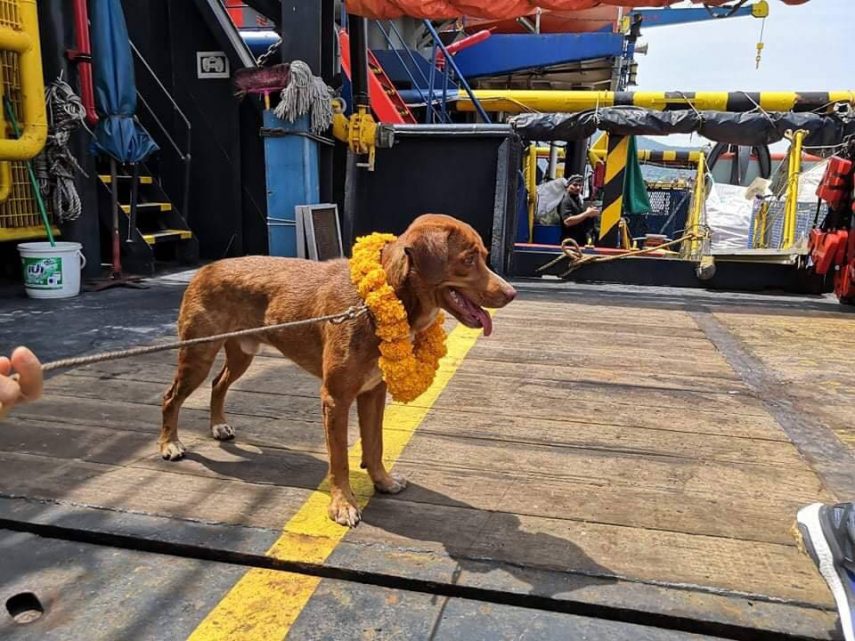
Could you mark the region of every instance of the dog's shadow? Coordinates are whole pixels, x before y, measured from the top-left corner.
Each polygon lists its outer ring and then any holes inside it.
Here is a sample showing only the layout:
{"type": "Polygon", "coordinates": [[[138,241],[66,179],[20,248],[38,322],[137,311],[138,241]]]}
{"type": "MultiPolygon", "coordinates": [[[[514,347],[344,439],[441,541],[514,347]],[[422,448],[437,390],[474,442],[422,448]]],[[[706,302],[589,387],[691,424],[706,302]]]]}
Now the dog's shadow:
{"type": "MultiPolygon", "coordinates": [[[[338,546],[334,562],[369,571],[394,572],[397,564],[402,564],[399,571],[434,580],[474,582],[483,587],[510,589],[547,597],[551,597],[592,585],[601,586],[615,581],[613,573],[593,560],[569,538],[534,530],[547,521],[533,519],[531,523],[514,513],[482,509],[422,485],[410,483],[407,489],[395,496],[374,494],[363,513],[363,527],[376,528],[393,535],[384,542],[363,546],[358,543],[365,530],[357,530],[351,538],[354,545],[338,546]]],[[[327,465],[323,457],[297,451],[255,446],[248,448],[236,442],[222,442],[219,446],[235,458],[227,461],[216,460],[191,450],[187,456],[216,474],[253,483],[316,489],[326,477],[327,465]]],[[[563,520],[549,519],[553,531],[561,532],[563,520]]]]}
{"type": "MultiPolygon", "coordinates": [[[[569,530],[562,521],[522,517],[510,512],[480,509],[463,501],[411,482],[402,493],[394,496],[374,495],[363,513],[363,523],[410,541],[399,546],[408,549],[418,549],[417,541],[425,543],[425,548],[441,559],[445,555],[455,563],[449,575],[452,581],[494,589],[520,591],[541,596],[552,597],[591,585],[602,585],[614,582],[614,575],[587,555],[579,546],[570,539],[536,529],[547,522],[559,532],[569,530]],[[434,542],[441,544],[441,550],[435,550],[434,542]]],[[[401,556],[395,546],[387,544],[388,551],[396,556],[401,556]]],[[[441,574],[443,570],[441,561],[434,569],[441,574]]]]}

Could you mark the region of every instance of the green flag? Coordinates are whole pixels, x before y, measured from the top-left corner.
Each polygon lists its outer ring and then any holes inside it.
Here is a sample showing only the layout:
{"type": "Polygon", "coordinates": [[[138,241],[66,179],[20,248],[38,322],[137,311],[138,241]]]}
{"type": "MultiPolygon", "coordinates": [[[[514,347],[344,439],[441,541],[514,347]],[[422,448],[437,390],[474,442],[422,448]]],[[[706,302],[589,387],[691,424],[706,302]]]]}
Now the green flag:
{"type": "Polygon", "coordinates": [[[629,141],[623,191],[623,213],[629,215],[637,215],[649,213],[651,209],[646,186],[638,159],[635,135],[631,136],[629,141]]]}

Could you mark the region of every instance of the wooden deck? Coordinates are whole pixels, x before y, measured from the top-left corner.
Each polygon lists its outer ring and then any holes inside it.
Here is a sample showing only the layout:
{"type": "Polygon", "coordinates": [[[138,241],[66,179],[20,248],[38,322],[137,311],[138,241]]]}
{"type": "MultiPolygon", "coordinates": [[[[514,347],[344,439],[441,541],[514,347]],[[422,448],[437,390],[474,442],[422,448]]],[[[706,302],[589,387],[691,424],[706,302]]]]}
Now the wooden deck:
{"type": "MultiPolygon", "coordinates": [[[[452,353],[434,390],[408,408],[391,408],[385,427],[390,461],[411,480],[409,488],[395,497],[365,495],[364,523],[350,532],[330,523],[325,516],[325,452],[316,381],[276,355],[264,353],[230,393],[226,410],[239,435],[233,443],[218,443],[208,436],[208,385],[191,397],[182,413],[181,437],[191,454],[183,462],[165,463],[155,452],[161,396],[172,377],[174,354],[161,354],[76,369],[50,379],[44,401],[22,408],[0,428],[0,526],[64,541],[160,555],[163,568],[194,559],[205,568],[231,564],[178,618],[170,615],[167,637],[157,637],[156,610],[149,631],[134,638],[253,639],[389,639],[478,638],[471,625],[491,612],[497,620],[488,638],[553,638],[547,630],[585,631],[609,638],[836,638],[833,601],[809,559],[798,552],[790,531],[796,509],[808,502],[855,498],[851,409],[855,405],[853,317],[781,304],[719,304],[653,296],[549,293],[524,287],[520,300],[495,315],[495,335],[487,339],[456,329],[452,353]],[[369,636],[366,622],[387,621],[369,636]]],[[[166,600],[183,599],[183,587],[166,577],[150,584],[166,600]]],[[[2,623],[3,639],[42,638],[31,628],[2,623]]],[[[80,630],[84,620],[67,612],[55,629],[80,630]]],[[[0,571],[0,598],[18,584],[0,571]]],[[[57,590],[74,586],[73,578],[43,579],[57,590]]],[[[364,474],[357,468],[352,477],[364,489],[364,474]]],[[[113,591],[114,576],[99,589],[113,591]]]]}

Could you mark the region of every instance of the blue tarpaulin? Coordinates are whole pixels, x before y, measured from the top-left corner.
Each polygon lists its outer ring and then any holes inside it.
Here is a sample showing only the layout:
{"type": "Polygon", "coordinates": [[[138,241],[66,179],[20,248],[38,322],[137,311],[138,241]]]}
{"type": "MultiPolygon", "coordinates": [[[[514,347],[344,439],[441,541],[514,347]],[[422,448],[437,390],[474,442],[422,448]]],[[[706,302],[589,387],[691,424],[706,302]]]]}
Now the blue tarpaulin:
{"type": "Polygon", "coordinates": [[[148,133],[134,118],[137,101],[133,57],[124,15],[120,0],[90,0],[91,40],[94,75],[96,106],[100,119],[94,133],[93,149],[96,153],[109,155],[122,163],[140,162],[159,149],[148,133]]]}

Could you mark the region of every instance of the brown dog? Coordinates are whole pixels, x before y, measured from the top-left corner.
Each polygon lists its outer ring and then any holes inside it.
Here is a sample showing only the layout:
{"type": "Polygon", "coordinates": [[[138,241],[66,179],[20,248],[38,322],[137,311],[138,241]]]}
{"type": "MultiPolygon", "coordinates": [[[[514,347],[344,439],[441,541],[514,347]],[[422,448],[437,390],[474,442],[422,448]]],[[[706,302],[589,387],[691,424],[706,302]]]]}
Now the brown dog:
{"type": "MultiPolygon", "coordinates": [[[[322,381],[320,394],[329,460],[331,489],[330,518],[343,525],[356,526],[362,517],[349,484],[347,448],[348,412],[355,399],[357,403],[363,462],[378,492],[397,493],[407,485],[405,479],[386,470],[382,462],[382,426],[387,389],[378,366],[379,344],[370,315],[340,324],[320,323],[180,349],[175,379],[163,399],[163,423],[158,445],[163,458],[177,461],[186,452],[178,437],[177,421],[181,404],[206,378],[218,352],[225,346],[226,364],[213,382],[210,419],[213,437],[224,441],[236,435],[224,416],[224,402],[227,389],[247,370],[261,342],[272,346],[322,381]]],[[[362,302],[351,281],[347,260],[322,262],[272,257],[244,257],[218,261],[200,269],[185,292],[179,314],[178,327],[181,340],[338,313],[362,302]]],[[[503,307],[516,297],[516,290],[487,267],[485,246],[471,226],[445,215],[425,215],[417,218],[395,242],[386,246],[381,258],[388,280],[405,307],[412,331],[422,331],[433,322],[440,308],[446,310],[466,326],[492,332],[491,318],[481,307],[503,307]]]]}

